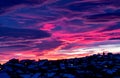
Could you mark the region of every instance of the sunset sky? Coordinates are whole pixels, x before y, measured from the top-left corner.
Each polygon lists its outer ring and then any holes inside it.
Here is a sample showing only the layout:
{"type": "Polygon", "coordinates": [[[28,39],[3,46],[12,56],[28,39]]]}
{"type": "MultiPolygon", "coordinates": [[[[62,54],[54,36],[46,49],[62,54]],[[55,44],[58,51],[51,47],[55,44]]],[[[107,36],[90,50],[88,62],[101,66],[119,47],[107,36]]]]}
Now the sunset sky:
{"type": "Polygon", "coordinates": [[[3,63],[13,58],[24,59],[47,59],[52,60],[70,58],[87,56],[90,55],[104,52],[108,52],[119,53],[120,51],[120,0],[0,0],[0,63],[3,63]]]}

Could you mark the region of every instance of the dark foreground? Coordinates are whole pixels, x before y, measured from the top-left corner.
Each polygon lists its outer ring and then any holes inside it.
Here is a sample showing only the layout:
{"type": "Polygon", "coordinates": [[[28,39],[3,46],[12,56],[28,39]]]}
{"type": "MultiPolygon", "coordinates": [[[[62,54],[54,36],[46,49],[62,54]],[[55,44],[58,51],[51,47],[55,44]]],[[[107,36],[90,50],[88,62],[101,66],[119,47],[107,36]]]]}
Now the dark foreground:
{"type": "Polygon", "coordinates": [[[62,60],[53,61],[43,60],[38,61],[30,60],[24,60],[20,61],[17,59],[13,59],[6,63],[7,64],[1,65],[0,66],[0,78],[120,78],[120,54],[114,54],[110,53],[106,54],[102,53],[104,54],[99,54],[86,57],[82,58],[78,58],[62,60]]]}

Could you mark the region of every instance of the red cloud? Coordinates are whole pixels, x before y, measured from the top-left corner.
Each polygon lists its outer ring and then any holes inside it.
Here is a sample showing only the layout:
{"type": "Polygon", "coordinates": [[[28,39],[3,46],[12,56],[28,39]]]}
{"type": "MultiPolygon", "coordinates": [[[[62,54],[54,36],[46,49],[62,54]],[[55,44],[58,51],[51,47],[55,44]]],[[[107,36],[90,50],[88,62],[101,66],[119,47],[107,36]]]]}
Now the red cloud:
{"type": "Polygon", "coordinates": [[[50,31],[55,28],[55,25],[51,23],[46,23],[46,25],[45,23],[41,29],[44,30],[50,31]]]}

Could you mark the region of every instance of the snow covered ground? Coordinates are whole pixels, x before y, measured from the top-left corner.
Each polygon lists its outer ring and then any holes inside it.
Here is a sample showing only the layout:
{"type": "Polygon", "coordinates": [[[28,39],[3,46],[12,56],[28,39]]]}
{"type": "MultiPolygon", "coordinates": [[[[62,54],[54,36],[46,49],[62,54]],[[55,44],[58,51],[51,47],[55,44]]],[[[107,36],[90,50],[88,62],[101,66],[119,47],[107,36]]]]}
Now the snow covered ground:
{"type": "Polygon", "coordinates": [[[91,56],[83,57],[85,58],[80,58],[66,59],[53,61],[43,60],[36,61],[32,60],[24,60],[20,61],[17,59],[12,59],[10,60],[6,63],[2,65],[0,65],[0,78],[79,78],[77,77],[82,78],[120,78],[120,54],[115,54],[110,53],[106,54],[96,54],[91,56]]]}

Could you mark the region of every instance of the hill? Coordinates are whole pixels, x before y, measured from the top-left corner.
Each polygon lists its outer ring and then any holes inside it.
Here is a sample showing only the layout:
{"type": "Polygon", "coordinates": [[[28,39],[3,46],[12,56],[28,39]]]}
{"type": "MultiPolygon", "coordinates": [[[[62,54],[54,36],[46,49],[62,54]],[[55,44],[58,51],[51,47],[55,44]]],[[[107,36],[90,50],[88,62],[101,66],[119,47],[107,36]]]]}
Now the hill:
{"type": "Polygon", "coordinates": [[[37,61],[33,60],[23,60],[19,61],[18,59],[12,59],[10,60],[6,63],[2,65],[0,65],[0,77],[3,78],[120,78],[120,54],[114,54],[110,53],[106,54],[102,53],[104,54],[94,54],[94,55],[81,58],[77,58],[67,59],[52,61],[54,60],[41,60],[37,61]]]}

